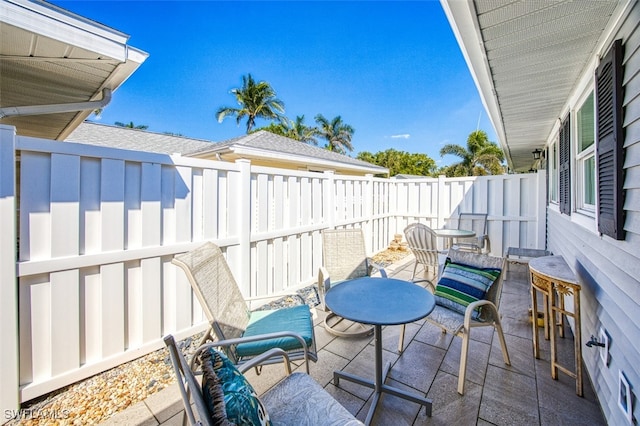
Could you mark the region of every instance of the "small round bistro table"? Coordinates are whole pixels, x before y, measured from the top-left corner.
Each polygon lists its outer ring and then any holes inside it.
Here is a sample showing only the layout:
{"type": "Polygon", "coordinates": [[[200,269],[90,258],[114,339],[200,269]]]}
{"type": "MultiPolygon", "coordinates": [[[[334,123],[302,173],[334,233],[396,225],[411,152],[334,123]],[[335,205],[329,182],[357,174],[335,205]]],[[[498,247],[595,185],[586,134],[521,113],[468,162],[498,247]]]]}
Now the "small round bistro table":
{"type": "Polygon", "coordinates": [[[439,237],[444,239],[444,249],[449,249],[452,245],[453,239],[458,238],[471,238],[476,236],[475,232],[471,230],[455,229],[441,228],[433,229],[434,233],[439,237]]]}
{"type": "Polygon", "coordinates": [[[332,312],[347,319],[357,322],[374,325],[375,347],[375,382],[343,371],[334,371],[334,382],[338,386],[340,378],[374,389],[374,396],[365,423],[370,424],[380,397],[383,392],[424,405],[428,416],[431,416],[431,399],[383,384],[390,368],[390,362],[383,369],[382,344],[382,325],[399,325],[409,323],[420,319],[431,313],[435,306],[435,300],[432,294],[423,288],[410,282],[391,278],[365,277],[347,281],[333,287],[326,293],[325,302],[332,312]]]}

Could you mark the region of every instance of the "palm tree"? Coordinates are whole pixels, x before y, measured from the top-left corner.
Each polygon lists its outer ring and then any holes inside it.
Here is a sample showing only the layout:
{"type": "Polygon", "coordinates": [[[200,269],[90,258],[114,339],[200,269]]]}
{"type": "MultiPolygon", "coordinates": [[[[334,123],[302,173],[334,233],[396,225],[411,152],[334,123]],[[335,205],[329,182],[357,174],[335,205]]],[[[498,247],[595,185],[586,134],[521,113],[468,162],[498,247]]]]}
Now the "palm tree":
{"type": "Polygon", "coordinates": [[[342,121],[341,116],[337,116],[330,121],[321,114],[318,114],[315,118],[315,120],[318,125],[317,135],[327,140],[326,149],[344,154],[348,151],[354,151],[351,142],[352,137],[355,130],[350,126],[342,121]]]}
{"type": "Polygon", "coordinates": [[[309,127],[304,124],[304,115],[300,116],[297,116],[293,122],[287,118],[283,118],[281,122],[277,123],[271,123],[267,126],[254,129],[250,132],[253,133],[262,130],[268,131],[272,133],[294,139],[306,143],[316,145],[318,144],[316,137],[318,133],[318,129],[315,127],[309,127]]]}
{"type": "Polygon", "coordinates": [[[128,123],[118,122],[113,123],[117,126],[135,129],[145,130],[150,126],[146,125],[135,125],[132,121],[128,123]]]}
{"type": "Polygon", "coordinates": [[[444,173],[448,176],[476,176],[492,174],[501,174],[504,170],[502,163],[504,160],[504,153],[496,144],[488,140],[486,132],[477,129],[468,136],[466,148],[455,144],[448,144],[442,147],[440,151],[440,156],[449,155],[454,155],[461,158],[460,162],[444,168],[444,173]]]}
{"type": "Polygon", "coordinates": [[[300,116],[297,116],[293,122],[289,122],[287,136],[305,143],[316,145],[318,145],[318,142],[316,138],[318,134],[318,129],[315,127],[306,126],[304,123],[304,115],[300,116]]]}
{"type": "Polygon", "coordinates": [[[281,121],[283,118],[281,114],[284,113],[284,103],[280,100],[276,98],[276,93],[269,83],[265,81],[256,82],[250,74],[242,77],[242,87],[232,89],[231,92],[235,97],[240,108],[228,107],[220,107],[216,114],[218,122],[222,122],[226,116],[236,116],[237,125],[246,117],[247,119],[247,135],[255,124],[256,118],[274,119],[281,121]]]}

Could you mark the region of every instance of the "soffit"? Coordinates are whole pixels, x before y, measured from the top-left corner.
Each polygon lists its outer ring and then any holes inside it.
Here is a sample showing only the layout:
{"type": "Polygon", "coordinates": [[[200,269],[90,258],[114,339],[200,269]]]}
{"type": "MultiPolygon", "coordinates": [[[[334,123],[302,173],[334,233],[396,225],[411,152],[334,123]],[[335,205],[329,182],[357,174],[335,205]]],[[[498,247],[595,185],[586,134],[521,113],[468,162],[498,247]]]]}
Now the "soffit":
{"type": "Polygon", "coordinates": [[[532,1],[510,0],[475,0],[471,2],[458,2],[454,0],[442,0],[480,91],[512,170],[527,170],[533,165],[531,150],[543,147],[553,128],[562,114],[568,100],[596,51],[598,44],[614,13],[621,3],[614,1],[591,0],[573,1],[540,0],[532,1]]]}
{"type": "MultiPolygon", "coordinates": [[[[126,45],[127,36],[47,3],[17,0],[2,2],[0,19],[0,107],[16,107],[71,103],[102,99],[102,89],[107,88],[115,90],[129,77],[146,58],[147,54],[126,45]]],[[[80,111],[78,112],[4,117],[0,123],[16,126],[17,134],[52,139],[63,139],[92,112],[80,111]]]]}

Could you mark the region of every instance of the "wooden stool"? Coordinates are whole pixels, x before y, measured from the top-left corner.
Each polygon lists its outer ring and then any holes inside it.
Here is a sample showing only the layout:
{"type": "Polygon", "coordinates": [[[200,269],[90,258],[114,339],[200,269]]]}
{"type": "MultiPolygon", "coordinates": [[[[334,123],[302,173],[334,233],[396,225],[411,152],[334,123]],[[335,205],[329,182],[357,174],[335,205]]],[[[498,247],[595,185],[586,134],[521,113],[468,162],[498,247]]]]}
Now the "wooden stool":
{"type": "Polygon", "coordinates": [[[551,339],[551,377],[557,380],[558,370],[576,379],[576,392],[579,396],[583,395],[582,372],[581,339],[580,292],[581,288],[574,274],[562,256],[546,256],[533,259],[529,262],[531,284],[533,327],[534,356],[539,359],[539,350],[537,324],[537,292],[541,292],[543,296],[544,309],[545,337],[551,339]],[[574,342],[575,362],[574,371],[558,363],[557,348],[557,335],[564,338],[564,317],[574,317],[574,342]],[[566,310],[564,300],[566,296],[573,296],[573,312],[566,310]]]}

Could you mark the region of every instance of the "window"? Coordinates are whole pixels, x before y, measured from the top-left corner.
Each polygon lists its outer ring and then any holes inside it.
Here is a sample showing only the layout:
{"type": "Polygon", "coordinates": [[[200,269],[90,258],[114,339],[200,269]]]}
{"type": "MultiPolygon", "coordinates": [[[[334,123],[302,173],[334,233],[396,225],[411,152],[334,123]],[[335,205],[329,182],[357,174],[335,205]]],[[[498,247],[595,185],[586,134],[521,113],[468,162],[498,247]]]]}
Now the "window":
{"type": "Polygon", "coordinates": [[[558,201],[558,141],[556,140],[549,148],[549,153],[550,194],[550,200],[557,203],[558,201]]]}
{"type": "Polygon", "coordinates": [[[624,221],[624,191],[623,187],[624,175],[623,165],[624,161],[624,152],[623,145],[624,141],[623,118],[623,68],[622,64],[623,54],[622,40],[616,40],[610,50],[602,59],[596,71],[596,85],[597,137],[596,148],[598,183],[597,191],[598,201],[598,231],[618,240],[625,240],[624,221]]]}
{"type": "Polygon", "coordinates": [[[594,99],[593,92],[591,92],[576,113],[577,138],[577,165],[576,169],[577,175],[577,208],[593,212],[595,211],[596,197],[595,192],[596,188],[595,181],[595,128],[594,99]]]}

